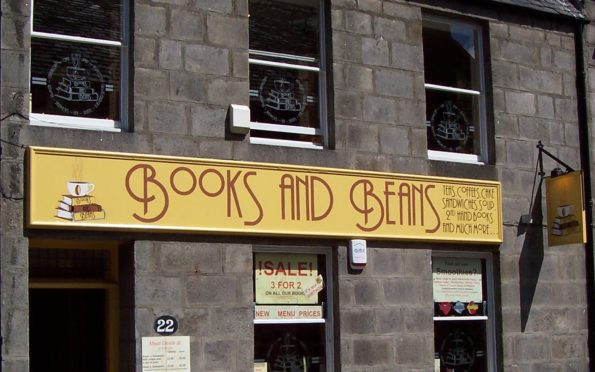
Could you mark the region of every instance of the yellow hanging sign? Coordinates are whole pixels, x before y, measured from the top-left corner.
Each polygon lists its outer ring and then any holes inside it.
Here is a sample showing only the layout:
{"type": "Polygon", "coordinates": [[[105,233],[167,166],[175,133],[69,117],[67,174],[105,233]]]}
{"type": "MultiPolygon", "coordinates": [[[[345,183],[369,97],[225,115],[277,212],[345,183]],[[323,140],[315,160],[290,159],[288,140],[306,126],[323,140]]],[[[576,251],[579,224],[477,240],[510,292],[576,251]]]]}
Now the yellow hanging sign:
{"type": "Polygon", "coordinates": [[[29,228],[40,228],[188,232],[320,237],[497,243],[502,242],[501,188],[499,182],[447,178],[274,164],[77,150],[31,147],[28,152],[29,228]]]}
{"type": "Polygon", "coordinates": [[[548,242],[549,246],[554,246],[568,244],[586,243],[586,235],[585,222],[586,218],[584,206],[583,184],[582,171],[574,171],[560,176],[546,178],[547,223],[548,225],[548,242]]]}

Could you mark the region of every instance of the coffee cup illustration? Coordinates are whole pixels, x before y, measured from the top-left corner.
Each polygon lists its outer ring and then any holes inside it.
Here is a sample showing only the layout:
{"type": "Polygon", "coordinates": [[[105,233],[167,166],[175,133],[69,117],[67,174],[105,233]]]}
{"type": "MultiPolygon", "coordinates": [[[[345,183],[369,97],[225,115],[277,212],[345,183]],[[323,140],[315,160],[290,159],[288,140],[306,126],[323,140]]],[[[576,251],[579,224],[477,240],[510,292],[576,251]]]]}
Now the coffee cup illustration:
{"type": "Polygon", "coordinates": [[[573,214],[573,205],[565,204],[567,205],[561,205],[557,207],[557,212],[558,216],[563,217],[573,214]]]}
{"type": "Polygon", "coordinates": [[[85,196],[89,194],[94,190],[95,186],[93,183],[86,182],[70,181],[71,182],[67,182],[67,187],[69,194],[75,196],[85,196]]]}

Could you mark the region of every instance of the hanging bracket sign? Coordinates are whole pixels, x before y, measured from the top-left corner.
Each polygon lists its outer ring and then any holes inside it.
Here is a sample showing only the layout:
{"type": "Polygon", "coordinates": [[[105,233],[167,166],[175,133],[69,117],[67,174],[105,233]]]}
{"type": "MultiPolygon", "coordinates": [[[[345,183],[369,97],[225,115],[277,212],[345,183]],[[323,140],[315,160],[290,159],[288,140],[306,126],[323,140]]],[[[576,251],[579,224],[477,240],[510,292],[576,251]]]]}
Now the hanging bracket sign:
{"type": "Polygon", "coordinates": [[[567,244],[575,244],[586,243],[586,216],[583,187],[583,176],[581,171],[573,171],[556,177],[546,177],[546,184],[547,217],[548,227],[548,242],[549,246],[555,246],[567,244]]]}

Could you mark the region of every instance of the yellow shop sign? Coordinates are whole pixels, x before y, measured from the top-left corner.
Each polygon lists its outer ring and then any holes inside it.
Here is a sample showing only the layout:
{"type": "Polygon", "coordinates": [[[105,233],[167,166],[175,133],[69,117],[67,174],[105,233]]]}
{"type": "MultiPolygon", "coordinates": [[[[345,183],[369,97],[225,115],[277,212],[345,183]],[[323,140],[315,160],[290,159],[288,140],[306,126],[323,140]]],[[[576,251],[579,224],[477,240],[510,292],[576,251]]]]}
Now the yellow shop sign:
{"type": "Polygon", "coordinates": [[[498,243],[502,240],[501,188],[498,182],[311,167],[176,157],[31,147],[28,151],[28,227],[36,228],[161,231],[321,237],[498,243]]]}

